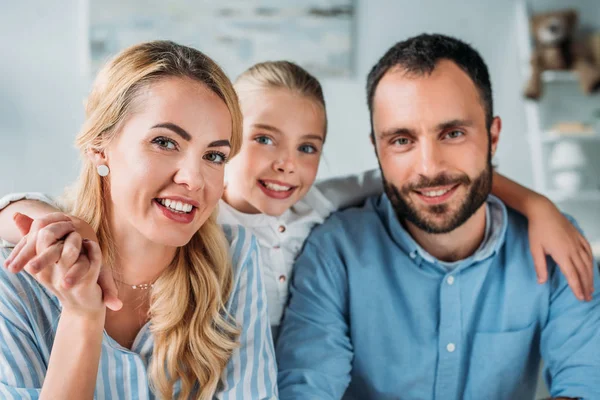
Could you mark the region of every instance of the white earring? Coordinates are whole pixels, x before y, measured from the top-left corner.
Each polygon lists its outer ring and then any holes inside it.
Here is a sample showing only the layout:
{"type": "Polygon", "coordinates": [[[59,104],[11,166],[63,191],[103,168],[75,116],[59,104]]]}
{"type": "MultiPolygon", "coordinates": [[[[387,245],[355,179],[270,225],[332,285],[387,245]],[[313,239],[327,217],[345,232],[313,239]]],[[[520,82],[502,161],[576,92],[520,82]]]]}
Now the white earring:
{"type": "Polygon", "coordinates": [[[100,176],[104,177],[108,175],[109,173],[109,167],[106,165],[102,164],[97,166],[97,171],[100,176]]]}

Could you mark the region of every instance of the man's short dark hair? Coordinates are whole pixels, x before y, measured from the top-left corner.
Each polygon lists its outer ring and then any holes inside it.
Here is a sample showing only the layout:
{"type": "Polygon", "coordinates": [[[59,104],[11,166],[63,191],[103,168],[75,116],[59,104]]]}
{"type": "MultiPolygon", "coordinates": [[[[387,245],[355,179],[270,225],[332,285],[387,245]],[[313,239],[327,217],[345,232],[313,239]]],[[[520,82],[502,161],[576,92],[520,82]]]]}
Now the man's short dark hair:
{"type": "Polygon", "coordinates": [[[493,110],[492,89],[488,69],[480,54],[473,48],[464,42],[451,37],[439,34],[422,34],[399,42],[389,49],[371,70],[367,79],[367,100],[370,113],[372,135],[373,133],[373,100],[375,91],[381,79],[390,69],[398,67],[411,74],[422,75],[431,74],[440,60],[446,59],[455,63],[471,78],[478,90],[481,98],[485,113],[487,128],[489,132],[493,118],[493,110]]]}

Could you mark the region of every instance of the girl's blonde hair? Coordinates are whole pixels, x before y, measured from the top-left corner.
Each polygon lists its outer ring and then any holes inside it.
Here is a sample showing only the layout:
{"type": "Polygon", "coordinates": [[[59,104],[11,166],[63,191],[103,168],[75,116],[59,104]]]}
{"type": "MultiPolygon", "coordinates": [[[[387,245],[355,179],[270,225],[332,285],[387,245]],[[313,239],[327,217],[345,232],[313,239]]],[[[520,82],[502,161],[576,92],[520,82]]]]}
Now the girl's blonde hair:
{"type": "MultiPolygon", "coordinates": [[[[186,245],[178,249],[171,265],[156,282],[152,290],[149,314],[154,340],[154,348],[149,371],[150,381],[154,391],[162,398],[172,398],[175,383],[181,382],[180,398],[186,398],[192,395],[200,399],[210,399],[217,388],[220,376],[236,346],[238,331],[224,309],[232,288],[232,273],[227,241],[222,230],[216,221],[216,210],[186,245]]],[[[228,108],[232,119],[231,157],[239,151],[242,138],[242,117],[234,87],[219,66],[200,51],[168,41],[154,41],[133,46],[121,52],[99,72],[87,101],[85,121],[75,143],[82,153],[84,164],[79,178],[65,197],[70,212],[88,222],[97,233],[105,264],[113,267],[115,259],[115,249],[108,222],[106,201],[108,188],[85,153],[89,151],[103,151],[118,134],[123,123],[132,110],[137,96],[152,83],[165,78],[176,77],[202,83],[221,98],[228,108]]]]}
{"type": "MultiPolygon", "coordinates": [[[[246,91],[258,88],[264,89],[273,88],[284,88],[313,100],[321,107],[326,115],[325,101],[322,88],[320,82],[311,74],[297,64],[287,61],[268,61],[260,63],[254,65],[245,71],[235,80],[234,85],[239,96],[242,97],[246,91]]],[[[325,132],[327,131],[327,119],[325,116],[325,132]]]]}

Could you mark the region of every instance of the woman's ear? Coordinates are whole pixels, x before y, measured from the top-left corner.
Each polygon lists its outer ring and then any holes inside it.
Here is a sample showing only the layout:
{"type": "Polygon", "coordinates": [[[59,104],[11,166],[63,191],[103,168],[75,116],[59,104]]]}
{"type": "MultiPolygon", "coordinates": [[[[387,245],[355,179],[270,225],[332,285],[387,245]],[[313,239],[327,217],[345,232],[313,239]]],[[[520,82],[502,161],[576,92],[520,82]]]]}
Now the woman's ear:
{"type": "Polygon", "coordinates": [[[107,165],[108,161],[108,160],[104,151],[102,151],[95,149],[89,149],[85,152],[88,158],[96,167],[100,165],[107,165]]]}

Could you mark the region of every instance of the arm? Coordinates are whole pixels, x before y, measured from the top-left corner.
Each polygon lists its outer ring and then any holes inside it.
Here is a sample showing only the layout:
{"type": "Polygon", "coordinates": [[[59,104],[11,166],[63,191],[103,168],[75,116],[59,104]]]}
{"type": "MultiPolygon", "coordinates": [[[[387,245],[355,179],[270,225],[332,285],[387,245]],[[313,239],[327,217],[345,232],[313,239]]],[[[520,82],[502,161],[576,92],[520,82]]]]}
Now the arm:
{"type": "Polygon", "coordinates": [[[494,173],[492,192],[510,207],[516,210],[528,218],[529,222],[529,234],[530,248],[534,262],[539,282],[544,283],[547,279],[546,255],[551,256],[560,267],[574,293],[581,300],[591,300],[594,282],[593,277],[594,262],[591,247],[585,238],[577,229],[560,211],[552,202],[545,197],[518,184],[499,174],[494,173]]]}
{"type": "Polygon", "coordinates": [[[0,199],[0,238],[10,243],[16,244],[23,236],[13,221],[13,215],[17,212],[28,215],[35,219],[57,211],[59,211],[52,199],[40,193],[16,193],[5,196],[0,199]]]}
{"type": "Polygon", "coordinates": [[[598,373],[600,366],[600,290],[598,270],[594,268],[594,276],[596,284],[596,291],[591,301],[582,303],[575,298],[569,289],[565,277],[555,268],[550,280],[551,289],[549,315],[541,335],[541,352],[544,362],[544,376],[553,398],[578,398],[586,400],[600,398],[600,382],[598,373]]]}
{"type": "Polygon", "coordinates": [[[89,317],[71,313],[63,312],[60,317],[47,371],[40,397],[42,399],[77,398],[93,400],[100,358],[104,323],[104,312],[89,317]]]}
{"type": "Polygon", "coordinates": [[[241,331],[239,339],[240,346],[234,351],[223,373],[221,381],[222,387],[215,395],[216,399],[224,400],[265,399],[277,399],[276,363],[267,309],[266,294],[258,264],[260,259],[256,240],[252,235],[246,239],[250,242],[249,251],[240,270],[238,285],[234,289],[229,304],[229,313],[235,318],[241,331]]]}
{"type": "MultiPolygon", "coordinates": [[[[0,331],[2,335],[0,342],[0,392],[3,398],[39,398],[43,399],[66,398],[75,398],[92,399],[95,388],[104,322],[104,307],[97,307],[100,311],[95,318],[88,318],[93,314],[81,313],[81,309],[72,307],[68,297],[64,296],[65,292],[59,297],[63,306],[62,312],[56,309],[53,315],[39,315],[54,308],[53,300],[47,299],[48,295],[30,276],[21,274],[13,275],[4,270],[0,272],[0,331]],[[47,324],[52,324],[60,312],[60,317],[56,334],[47,331],[47,324]],[[52,347],[49,362],[43,357],[52,347]],[[54,336],[53,340],[47,336],[54,336]]],[[[53,271],[47,271],[43,279],[61,277],[62,273],[57,268],[53,271]]],[[[97,290],[96,306],[102,306],[100,294],[97,290]]],[[[8,250],[4,249],[4,259],[8,254],[8,250]]],[[[78,289],[90,292],[87,287],[78,289]]],[[[95,256],[99,257],[99,249],[95,256]]],[[[95,268],[99,267],[98,261],[95,268]]],[[[92,281],[87,279],[88,284],[92,281]]]]}
{"type": "Polygon", "coordinates": [[[347,277],[342,263],[330,261],[312,242],[307,242],[294,267],[294,275],[289,306],[286,310],[278,338],[276,351],[279,368],[278,380],[281,399],[311,399],[334,400],[341,399],[350,382],[351,362],[354,354],[349,336],[347,301],[347,277]]]}
{"type": "Polygon", "coordinates": [[[358,175],[353,175],[328,179],[316,183],[317,188],[331,203],[335,210],[361,205],[367,197],[378,194],[383,193],[383,186],[381,174],[379,169],[373,169],[358,175]]]}

